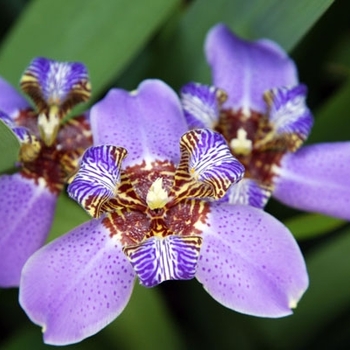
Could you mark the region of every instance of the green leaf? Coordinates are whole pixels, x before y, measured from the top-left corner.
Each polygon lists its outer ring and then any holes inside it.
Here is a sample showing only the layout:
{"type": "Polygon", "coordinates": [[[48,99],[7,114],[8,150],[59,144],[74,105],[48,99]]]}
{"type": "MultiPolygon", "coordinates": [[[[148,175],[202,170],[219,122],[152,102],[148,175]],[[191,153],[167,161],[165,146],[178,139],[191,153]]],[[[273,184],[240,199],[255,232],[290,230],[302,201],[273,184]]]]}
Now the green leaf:
{"type": "Polygon", "coordinates": [[[169,350],[184,349],[183,338],[178,326],[173,321],[159,292],[156,288],[150,289],[143,287],[136,283],[134,289],[131,299],[123,313],[108,327],[104,331],[103,336],[109,338],[111,343],[117,344],[121,344],[120,348],[125,349],[167,349],[169,350]]]}
{"type": "Polygon", "coordinates": [[[31,60],[37,56],[44,56],[58,60],[81,61],[86,64],[91,76],[93,91],[95,95],[101,92],[128,63],[131,58],[144,46],[155,31],[170,15],[180,0],[132,0],[106,0],[102,2],[98,0],[63,0],[59,1],[33,0],[28,4],[19,20],[2,45],[0,53],[0,74],[13,84],[17,84],[20,76],[31,60]]]}
{"type": "Polygon", "coordinates": [[[345,221],[343,220],[318,214],[302,214],[295,216],[291,219],[284,221],[284,223],[290,230],[294,236],[297,240],[310,239],[328,233],[333,230],[339,228],[345,224],[345,221]]]}
{"type": "Polygon", "coordinates": [[[315,113],[316,119],[315,123],[310,136],[308,142],[312,143],[322,141],[331,141],[350,140],[350,132],[345,119],[349,119],[348,112],[350,109],[350,81],[349,81],[315,113]]]}
{"type": "MultiPolygon", "coordinates": [[[[156,76],[170,83],[173,87],[178,88],[190,80],[206,83],[210,83],[210,73],[203,52],[203,48],[205,37],[209,29],[218,22],[224,22],[228,25],[238,34],[248,39],[254,39],[265,37],[275,40],[288,51],[292,50],[310,28],[326,10],[332,4],[333,0],[300,0],[292,1],[270,0],[263,1],[257,0],[246,1],[236,0],[197,0],[192,5],[176,24],[170,23],[171,28],[155,42],[148,55],[152,56],[149,65],[149,69],[143,76],[156,76]]],[[[140,62],[139,60],[130,68],[129,73],[137,68],[140,62]]]]}
{"type": "Polygon", "coordinates": [[[0,173],[4,172],[9,170],[15,166],[15,162],[18,161],[18,157],[20,148],[20,143],[17,138],[11,130],[0,119],[0,155],[1,153],[0,162],[0,173]]]}

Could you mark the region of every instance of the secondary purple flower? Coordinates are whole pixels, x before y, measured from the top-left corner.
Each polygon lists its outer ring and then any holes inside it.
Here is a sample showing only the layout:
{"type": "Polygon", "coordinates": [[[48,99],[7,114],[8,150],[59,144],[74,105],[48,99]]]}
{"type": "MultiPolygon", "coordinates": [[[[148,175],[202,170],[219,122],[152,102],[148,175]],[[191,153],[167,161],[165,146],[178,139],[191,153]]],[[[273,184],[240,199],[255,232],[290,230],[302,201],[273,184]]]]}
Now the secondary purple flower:
{"type": "Polygon", "coordinates": [[[63,124],[62,120],[74,105],[87,100],[90,95],[90,86],[86,68],[83,64],[79,63],[58,62],[44,58],[35,58],[25,72],[21,80],[21,88],[34,102],[36,109],[31,108],[24,98],[4,80],[0,78],[0,121],[4,122],[15,133],[21,144],[18,166],[20,171],[12,175],[1,175],[0,180],[0,257],[0,287],[13,287],[19,285],[21,270],[25,262],[37,249],[43,245],[50,229],[58,195],[69,177],[75,171],[78,159],[86,148],[92,144],[90,125],[85,116],[80,116],[63,124]]]}
{"type": "Polygon", "coordinates": [[[244,179],[236,186],[232,186],[225,199],[231,203],[248,204],[262,209],[271,195],[287,205],[303,210],[318,212],[350,220],[350,188],[348,181],[350,174],[350,142],[328,143],[300,147],[308,135],[313,123],[313,118],[305,102],[307,90],[304,85],[299,84],[295,64],[277,44],[267,40],[249,42],[235,36],[226,26],[219,24],[212,28],[208,34],[205,47],[207,59],[212,69],[214,87],[193,83],[184,86],[181,92],[186,118],[191,128],[206,127],[212,128],[223,134],[230,146],[232,152],[246,168],[244,179]]]}
{"type": "Polygon", "coordinates": [[[129,93],[119,89],[111,90],[105,99],[95,105],[90,114],[95,146],[88,149],[83,156],[80,169],[67,190],[94,218],[37,251],[28,261],[23,269],[20,291],[20,303],[33,322],[43,327],[45,343],[60,345],[77,342],[99,331],[119,315],[128,303],[136,276],[142,285],[151,287],[167,280],[185,280],[196,277],[216,300],[227,307],[248,314],[267,317],[279,317],[289,315],[308,286],[308,279],[305,264],[299,249],[290,232],[281,223],[265,212],[249,206],[233,205],[214,200],[223,197],[232,183],[239,181],[243,174],[243,167],[232,155],[220,133],[204,129],[188,131],[178,97],[168,86],[158,80],[148,80],[141,84],[136,92],[129,93]]]}

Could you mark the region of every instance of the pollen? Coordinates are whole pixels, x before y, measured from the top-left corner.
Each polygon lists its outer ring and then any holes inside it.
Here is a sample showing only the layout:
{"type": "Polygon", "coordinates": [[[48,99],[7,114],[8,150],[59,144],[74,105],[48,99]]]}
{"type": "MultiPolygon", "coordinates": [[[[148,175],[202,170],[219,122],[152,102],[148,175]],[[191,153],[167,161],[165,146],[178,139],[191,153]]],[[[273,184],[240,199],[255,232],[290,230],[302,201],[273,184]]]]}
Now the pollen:
{"type": "Polygon", "coordinates": [[[149,190],[147,194],[146,201],[148,205],[149,208],[153,210],[156,209],[160,209],[162,208],[168,203],[169,199],[167,191],[163,188],[163,179],[160,177],[154,181],[149,190]]]}
{"type": "Polygon", "coordinates": [[[247,138],[247,132],[243,128],[239,128],[237,132],[237,137],[232,139],[230,142],[230,146],[234,153],[240,155],[247,155],[251,152],[252,148],[252,142],[251,140],[247,138]]]}

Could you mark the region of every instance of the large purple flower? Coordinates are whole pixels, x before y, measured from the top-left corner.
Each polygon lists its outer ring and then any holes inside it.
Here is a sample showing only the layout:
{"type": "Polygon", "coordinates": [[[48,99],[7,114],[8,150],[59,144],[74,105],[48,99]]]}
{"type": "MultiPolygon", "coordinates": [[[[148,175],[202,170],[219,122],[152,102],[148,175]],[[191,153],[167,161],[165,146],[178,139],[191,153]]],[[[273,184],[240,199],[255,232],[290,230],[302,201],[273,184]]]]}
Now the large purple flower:
{"type": "Polygon", "coordinates": [[[299,84],[295,64],[277,44],[267,40],[249,42],[235,36],[226,26],[220,24],[212,28],[208,34],[205,47],[207,59],[212,69],[214,86],[207,86],[195,83],[191,83],[183,87],[181,92],[183,105],[188,123],[191,128],[208,127],[221,132],[228,142],[232,152],[244,165],[246,170],[244,179],[236,186],[232,186],[225,198],[230,203],[248,204],[259,208],[263,208],[271,194],[277,199],[288,205],[302,210],[318,212],[341,218],[350,219],[350,188],[348,181],[350,174],[350,142],[328,143],[300,147],[308,135],[313,123],[313,118],[305,102],[307,90],[304,85],[299,84]]]}
{"type": "Polygon", "coordinates": [[[106,98],[92,108],[90,115],[95,146],[88,149],[83,156],[80,169],[68,189],[69,194],[81,204],[94,218],[37,251],[28,261],[23,269],[20,290],[20,303],[33,322],[43,327],[45,343],[60,345],[77,342],[99,331],[119,315],[129,301],[136,275],[143,286],[151,287],[167,280],[185,280],[196,277],[216,300],[227,307],[247,314],[266,317],[281,317],[290,314],[308,286],[308,278],[303,258],[293,237],[286,227],[264,211],[249,206],[233,205],[215,200],[224,196],[228,188],[243,177],[243,167],[232,155],[224,139],[219,133],[206,129],[188,130],[178,97],[167,85],[156,79],[142,82],[137,91],[129,93],[119,89],[111,90],[106,98]]]}
{"type": "Polygon", "coordinates": [[[13,287],[19,285],[21,270],[26,260],[39,248],[43,245],[51,227],[57,198],[68,178],[76,169],[78,159],[86,148],[92,144],[90,125],[85,116],[80,116],[63,124],[62,120],[73,106],[88,99],[90,95],[90,86],[85,66],[80,63],[65,63],[53,61],[45,58],[35,58],[25,72],[21,80],[21,88],[33,101],[36,106],[35,110],[31,108],[24,98],[4,80],[0,78],[0,121],[4,122],[15,133],[21,144],[18,166],[20,171],[12,175],[1,175],[0,180],[0,257],[0,287],[13,287]]]}

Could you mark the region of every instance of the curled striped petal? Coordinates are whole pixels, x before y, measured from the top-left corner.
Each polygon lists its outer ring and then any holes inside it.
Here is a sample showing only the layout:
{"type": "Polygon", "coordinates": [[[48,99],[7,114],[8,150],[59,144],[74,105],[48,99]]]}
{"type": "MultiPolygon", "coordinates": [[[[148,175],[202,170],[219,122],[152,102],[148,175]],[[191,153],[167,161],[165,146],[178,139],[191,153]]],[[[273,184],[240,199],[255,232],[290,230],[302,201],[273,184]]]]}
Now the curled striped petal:
{"type": "Polygon", "coordinates": [[[128,257],[134,269],[140,280],[141,284],[147,287],[152,287],[157,285],[166,280],[186,280],[191,279],[195,276],[198,258],[202,241],[202,238],[197,236],[168,236],[164,238],[155,237],[155,236],[137,245],[124,248],[124,252],[128,257]]]}
{"type": "Polygon", "coordinates": [[[235,184],[231,186],[227,192],[224,198],[227,201],[231,204],[238,205],[236,204],[245,205],[249,205],[258,208],[263,209],[271,195],[271,190],[265,186],[259,184],[256,180],[247,178],[243,178],[242,180],[235,184]]]}
{"type": "Polygon", "coordinates": [[[313,123],[313,117],[309,109],[306,104],[306,99],[307,89],[305,85],[300,84],[300,85],[290,88],[285,87],[272,89],[265,93],[265,99],[269,108],[269,118],[274,126],[277,135],[292,134],[302,142],[307,138],[312,127],[313,123]]]}
{"type": "Polygon", "coordinates": [[[194,180],[200,183],[204,183],[210,187],[214,198],[221,198],[226,192],[230,185],[237,182],[243,177],[244,171],[244,167],[237,159],[233,157],[229,148],[222,135],[209,129],[195,129],[184,134],[181,139],[180,144],[181,151],[188,156],[188,171],[194,180]]]}
{"type": "Polygon", "coordinates": [[[227,97],[224,91],[213,86],[209,86],[196,83],[189,83],[182,87],[181,92],[181,100],[183,107],[185,117],[190,128],[214,128],[218,120],[222,103],[226,100],[227,97]]]}
{"type": "Polygon", "coordinates": [[[121,163],[127,153],[124,148],[107,145],[102,146],[91,147],[85,151],[81,161],[80,168],[74,179],[68,187],[68,194],[74,199],[93,217],[99,217],[102,213],[101,208],[104,203],[115,196],[120,177],[120,171],[121,163]]]}
{"type": "Polygon", "coordinates": [[[82,63],[76,62],[60,62],[41,57],[32,60],[21,80],[21,89],[30,96],[40,111],[44,110],[48,107],[54,105],[59,107],[62,112],[66,112],[75,105],[89,99],[91,91],[87,69],[82,63]]]}

